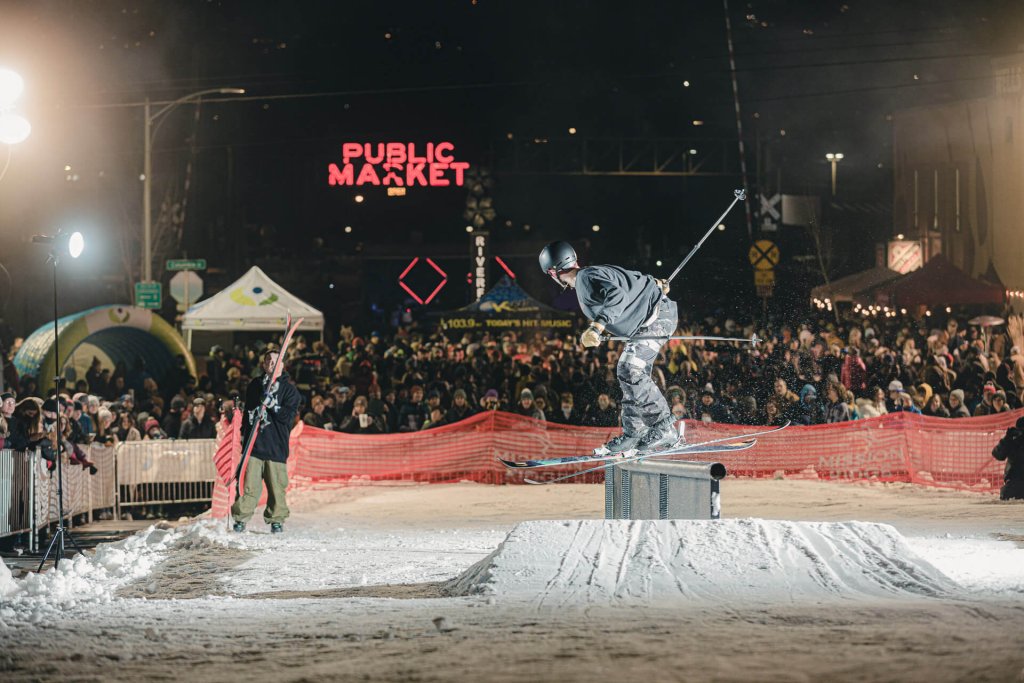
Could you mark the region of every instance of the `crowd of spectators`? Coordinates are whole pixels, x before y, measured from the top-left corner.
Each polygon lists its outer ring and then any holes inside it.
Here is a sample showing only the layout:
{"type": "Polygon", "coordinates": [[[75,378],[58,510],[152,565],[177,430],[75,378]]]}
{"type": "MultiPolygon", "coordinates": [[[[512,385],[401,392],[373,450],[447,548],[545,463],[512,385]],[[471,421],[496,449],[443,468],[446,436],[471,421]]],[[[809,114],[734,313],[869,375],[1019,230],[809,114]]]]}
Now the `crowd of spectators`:
{"type": "MultiPolygon", "coordinates": [[[[982,330],[952,316],[945,322],[845,318],[764,327],[714,317],[680,324],[680,334],[750,337],[754,332],[765,341],[752,348],[749,344],[674,341],[665,346],[653,372],[676,417],[713,422],[759,425],[830,423],[903,411],[953,418],[992,414],[1020,407],[1024,381],[1021,319],[1011,316],[1006,331],[986,339],[982,330]]],[[[317,428],[356,434],[412,432],[452,424],[482,411],[500,410],[565,425],[612,427],[618,425],[619,384],[615,374],[620,344],[584,350],[574,336],[525,335],[509,332],[454,338],[406,327],[387,337],[375,331],[363,336],[343,326],[333,347],[298,335],[286,354],[285,367],[305,398],[299,419],[317,428]]],[[[200,363],[200,377],[192,377],[183,358],[158,380],[139,358],[131,367],[103,368],[99,359],[61,395],[59,404],[30,377],[20,378],[18,393],[4,393],[0,430],[9,448],[29,447],[51,435],[57,407],[69,418],[64,432],[69,446],[167,438],[214,438],[221,415],[235,410],[248,382],[260,373],[258,360],[267,344],[259,342],[229,350],[215,345],[200,363]]]]}

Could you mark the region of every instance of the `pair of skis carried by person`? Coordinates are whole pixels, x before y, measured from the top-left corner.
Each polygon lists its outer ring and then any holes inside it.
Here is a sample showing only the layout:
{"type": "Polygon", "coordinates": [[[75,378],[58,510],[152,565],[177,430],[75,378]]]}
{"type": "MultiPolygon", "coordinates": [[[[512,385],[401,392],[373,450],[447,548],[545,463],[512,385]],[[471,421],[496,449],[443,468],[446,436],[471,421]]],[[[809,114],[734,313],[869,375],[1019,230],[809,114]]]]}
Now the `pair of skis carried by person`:
{"type": "MultiPolygon", "coordinates": [[[[753,447],[756,436],[776,429],[711,440],[698,444],[687,444],[664,397],[652,378],[652,371],[663,344],[671,339],[758,342],[758,338],[698,337],[672,335],[678,324],[677,305],[668,297],[671,281],[692,257],[737,202],[745,198],[743,190],[736,190],[733,202],[667,279],[662,279],[613,265],[580,266],[574,249],[566,241],[553,242],[544,247],[539,256],[540,268],[562,287],[575,289],[582,312],[591,322],[581,336],[581,344],[587,348],[597,347],[604,341],[626,341],[617,363],[616,374],[622,394],[621,419],[622,433],[595,449],[593,454],[574,457],[523,461],[501,460],[508,468],[533,468],[594,461],[628,462],[645,458],[739,450],[753,447]]],[[[553,480],[558,481],[591,471],[604,465],[553,480]]]]}

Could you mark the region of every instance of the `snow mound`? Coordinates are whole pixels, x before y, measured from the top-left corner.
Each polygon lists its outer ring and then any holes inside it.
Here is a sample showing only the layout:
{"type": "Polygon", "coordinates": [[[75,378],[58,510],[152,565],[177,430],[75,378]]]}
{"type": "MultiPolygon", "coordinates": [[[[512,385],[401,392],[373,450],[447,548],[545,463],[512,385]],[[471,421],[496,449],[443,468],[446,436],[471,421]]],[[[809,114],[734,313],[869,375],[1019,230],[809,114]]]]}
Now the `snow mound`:
{"type": "Polygon", "coordinates": [[[211,544],[230,545],[232,540],[223,529],[223,524],[200,522],[175,529],[152,526],[118,542],[99,545],[91,555],[78,555],[61,561],[58,569],[51,568],[43,573],[31,573],[19,580],[12,578],[6,565],[0,572],[0,624],[23,622],[36,623],[47,620],[81,604],[113,602],[117,589],[149,574],[173,547],[200,548],[211,544]]]}
{"type": "Polygon", "coordinates": [[[817,523],[742,519],[709,521],[677,520],[639,520],[536,521],[518,524],[494,552],[446,585],[451,595],[491,594],[497,598],[532,601],[539,605],[635,603],[664,604],[677,601],[762,601],[766,602],[952,595],[958,587],[947,577],[913,552],[898,531],[890,525],[857,522],[817,523]]]}

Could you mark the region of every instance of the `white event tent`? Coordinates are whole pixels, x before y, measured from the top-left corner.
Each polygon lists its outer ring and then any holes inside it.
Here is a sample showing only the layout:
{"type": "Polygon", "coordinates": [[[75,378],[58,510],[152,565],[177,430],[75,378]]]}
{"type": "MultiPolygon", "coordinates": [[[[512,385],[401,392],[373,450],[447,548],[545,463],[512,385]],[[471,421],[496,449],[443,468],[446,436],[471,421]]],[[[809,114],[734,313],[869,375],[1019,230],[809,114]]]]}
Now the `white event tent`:
{"type": "Polygon", "coordinates": [[[245,331],[284,330],[289,313],[294,319],[301,317],[305,319],[299,329],[318,331],[323,339],[324,317],[322,313],[281,287],[257,266],[253,267],[236,281],[216,294],[191,306],[182,319],[182,328],[186,335],[186,344],[191,347],[192,331],[245,331]]]}

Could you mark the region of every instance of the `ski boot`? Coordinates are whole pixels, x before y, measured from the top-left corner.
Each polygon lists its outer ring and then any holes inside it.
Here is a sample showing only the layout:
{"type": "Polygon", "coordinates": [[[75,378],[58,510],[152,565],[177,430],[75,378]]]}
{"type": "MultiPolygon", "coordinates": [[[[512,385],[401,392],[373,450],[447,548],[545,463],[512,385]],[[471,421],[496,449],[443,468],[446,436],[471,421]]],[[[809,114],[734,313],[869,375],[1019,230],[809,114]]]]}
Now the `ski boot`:
{"type": "Polygon", "coordinates": [[[235,521],[233,527],[233,531],[239,533],[244,532],[246,525],[244,522],[239,521],[235,521]]]}
{"type": "Polygon", "coordinates": [[[684,441],[682,431],[675,428],[676,417],[669,415],[648,428],[641,436],[636,445],[637,451],[641,453],[650,453],[669,449],[684,441]]]}
{"type": "Polygon", "coordinates": [[[283,533],[283,524],[279,522],[272,522],[271,525],[271,533],[274,534],[283,533]]]}
{"type": "Polygon", "coordinates": [[[637,450],[637,444],[641,438],[637,435],[629,435],[622,433],[609,441],[605,444],[594,449],[594,455],[599,456],[614,456],[626,458],[636,454],[637,450]]]}

